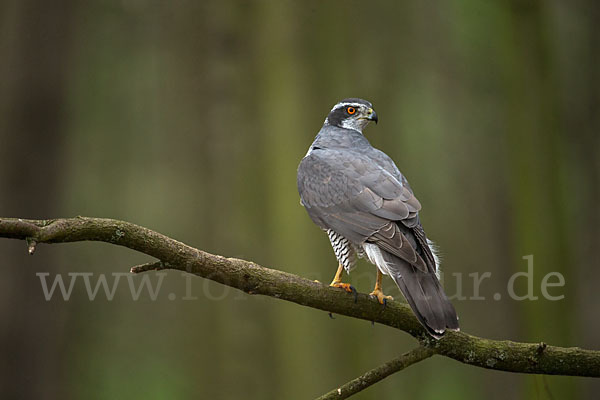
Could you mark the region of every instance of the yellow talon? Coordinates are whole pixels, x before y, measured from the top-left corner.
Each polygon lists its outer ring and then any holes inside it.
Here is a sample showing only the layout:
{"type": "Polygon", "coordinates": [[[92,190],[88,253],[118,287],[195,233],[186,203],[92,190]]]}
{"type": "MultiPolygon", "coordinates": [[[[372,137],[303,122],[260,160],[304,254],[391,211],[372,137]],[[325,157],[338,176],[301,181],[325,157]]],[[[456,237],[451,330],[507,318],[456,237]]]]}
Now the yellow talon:
{"type": "Polygon", "coordinates": [[[379,270],[378,268],[377,270],[377,274],[376,283],[374,289],[370,294],[370,296],[373,296],[377,298],[380,304],[385,305],[388,300],[393,300],[393,297],[384,295],[382,290],[381,283],[383,275],[379,270]]]}
{"type": "Polygon", "coordinates": [[[336,282],[335,281],[331,283],[330,286],[333,287],[341,288],[350,293],[354,292],[353,287],[349,284],[348,283],[336,282]]]}
{"type": "Polygon", "coordinates": [[[333,287],[341,288],[350,293],[354,292],[355,290],[350,284],[344,283],[341,282],[341,278],[344,268],[342,264],[340,263],[338,267],[337,271],[332,282],[331,282],[330,286],[333,287]]]}
{"type": "Polygon", "coordinates": [[[383,305],[386,301],[393,300],[393,297],[384,295],[381,289],[377,288],[370,293],[370,296],[373,296],[377,298],[379,302],[379,303],[383,305]]]}

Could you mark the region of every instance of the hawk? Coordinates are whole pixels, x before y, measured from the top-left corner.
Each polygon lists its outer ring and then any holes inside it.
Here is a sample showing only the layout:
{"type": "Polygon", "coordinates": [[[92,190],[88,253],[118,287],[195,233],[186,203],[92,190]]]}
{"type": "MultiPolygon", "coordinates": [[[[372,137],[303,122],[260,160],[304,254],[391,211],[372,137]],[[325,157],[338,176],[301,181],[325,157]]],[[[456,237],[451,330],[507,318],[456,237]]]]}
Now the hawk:
{"type": "Polygon", "coordinates": [[[355,289],[340,280],[344,269],[348,274],[355,265],[358,257],[364,257],[377,267],[376,285],[370,295],[376,297],[383,306],[393,297],[383,294],[381,284],[383,275],[389,275],[400,289],[417,318],[430,335],[440,338],[446,329],[459,330],[458,319],[455,309],[446,296],[438,279],[439,262],[420,222],[418,213],[421,207],[408,182],[388,155],[372,146],[362,132],[370,121],[377,123],[378,118],[370,102],[355,97],[340,101],[332,108],[323,125],[298,168],[297,183],[301,201],[313,222],[327,232],[339,265],[331,285],[351,292],[355,289]]]}

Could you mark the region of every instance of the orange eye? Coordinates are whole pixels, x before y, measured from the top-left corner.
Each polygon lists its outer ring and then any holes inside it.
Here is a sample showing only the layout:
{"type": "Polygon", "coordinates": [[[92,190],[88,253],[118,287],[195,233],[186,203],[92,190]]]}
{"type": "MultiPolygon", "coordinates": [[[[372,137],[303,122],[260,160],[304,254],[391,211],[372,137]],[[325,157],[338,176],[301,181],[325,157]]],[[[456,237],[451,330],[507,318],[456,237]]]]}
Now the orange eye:
{"type": "Polygon", "coordinates": [[[356,109],[353,107],[348,107],[347,109],[347,113],[351,115],[356,113],[356,109]]]}

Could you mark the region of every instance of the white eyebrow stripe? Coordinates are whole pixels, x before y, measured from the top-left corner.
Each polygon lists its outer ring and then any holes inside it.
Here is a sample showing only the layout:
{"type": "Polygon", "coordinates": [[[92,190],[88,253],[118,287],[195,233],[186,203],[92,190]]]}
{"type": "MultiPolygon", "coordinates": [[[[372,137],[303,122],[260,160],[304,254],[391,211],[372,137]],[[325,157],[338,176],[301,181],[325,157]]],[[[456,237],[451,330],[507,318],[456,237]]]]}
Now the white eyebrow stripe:
{"type": "Polygon", "coordinates": [[[366,106],[366,105],[359,103],[338,103],[330,110],[333,111],[337,109],[345,107],[350,106],[358,108],[362,106],[366,106]]]}

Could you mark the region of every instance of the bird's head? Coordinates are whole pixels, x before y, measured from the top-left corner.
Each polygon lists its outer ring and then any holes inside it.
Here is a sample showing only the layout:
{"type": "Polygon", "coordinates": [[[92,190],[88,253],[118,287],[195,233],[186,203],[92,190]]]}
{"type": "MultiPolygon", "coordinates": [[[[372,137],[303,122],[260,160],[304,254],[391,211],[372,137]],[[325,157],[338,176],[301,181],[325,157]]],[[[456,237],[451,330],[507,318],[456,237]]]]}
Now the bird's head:
{"type": "Polygon", "coordinates": [[[377,123],[378,117],[372,107],[371,103],[365,100],[357,98],[348,98],[339,102],[333,107],[325,121],[325,125],[335,126],[343,128],[356,130],[362,133],[362,131],[371,120],[377,123]]]}

